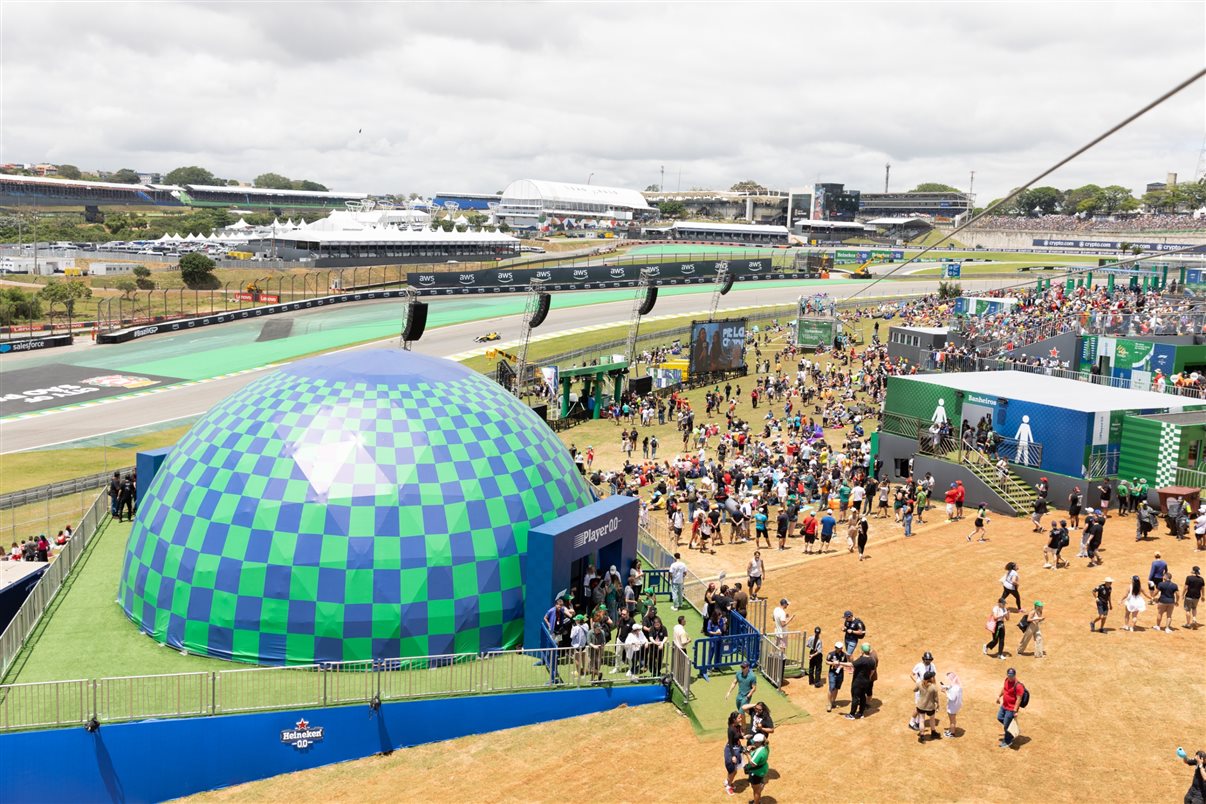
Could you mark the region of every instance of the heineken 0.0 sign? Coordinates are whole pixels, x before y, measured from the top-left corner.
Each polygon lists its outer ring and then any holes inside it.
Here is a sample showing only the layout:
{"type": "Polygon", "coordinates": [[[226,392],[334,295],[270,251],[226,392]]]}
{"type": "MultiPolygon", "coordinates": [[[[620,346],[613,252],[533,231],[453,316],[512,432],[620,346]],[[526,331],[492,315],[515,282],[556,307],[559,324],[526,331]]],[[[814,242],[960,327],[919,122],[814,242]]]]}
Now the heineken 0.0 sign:
{"type": "Polygon", "coordinates": [[[802,318],[797,319],[797,346],[813,348],[818,346],[831,344],[835,336],[836,330],[836,320],[829,318],[802,318]]]}

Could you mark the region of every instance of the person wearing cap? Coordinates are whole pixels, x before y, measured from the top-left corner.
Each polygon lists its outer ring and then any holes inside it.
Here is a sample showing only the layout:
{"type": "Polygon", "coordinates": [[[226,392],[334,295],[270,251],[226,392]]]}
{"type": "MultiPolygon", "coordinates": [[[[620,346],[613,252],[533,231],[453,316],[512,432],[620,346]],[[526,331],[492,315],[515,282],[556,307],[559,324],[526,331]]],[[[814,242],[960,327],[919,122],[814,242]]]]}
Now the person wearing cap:
{"type": "Polygon", "coordinates": [[[956,519],[960,520],[964,518],[964,507],[966,494],[966,490],[961,480],[957,480],[955,489],[956,519]]]}
{"type": "Polygon", "coordinates": [[[752,804],[761,804],[763,791],[769,771],[769,747],[765,734],[757,733],[750,740],[751,749],[749,759],[744,768],[748,776],[753,797],[752,804]]]}
{"type": "Polygon", "coordinates": [[[845,642],[845,652],[849,655],[853,655],[859,642],[866,634],[865,626],[862,620],[855,617],[849,609],[844,612],[844,621],[843,626],[845,642]]]}
{"type": "Polygon", "coordinates": [[[1091,632],[1097,630],[1104,634],[1107,619],[1112,606],[1111,596],[1113,579],[1107,576],[1101,584],[1094,588],[1093,593],[1096,603],[1097,617],[1089,623],[1091,632]]]}
{"type": "Polygon", "coordinates": [[[1184,582],[1183,607],[1185,614],[1185,628],[1197,629],[1198,624],[1196,617],[1199,602],[1203,596],[1203,589],[1206,585],[1206,581],[1203,577],[1199,566],[1193,566],[1191,574],[1187,576],[1184,582]]]}
{"type": "Polygon", "coordinates": [[[849,720],[860,719],[865,715],[872,684],[872,675],[876,669],[876,661],[872,654],[870,643],[863,642],[860,648],[860,653],[859,657],[847,665],[852,674],[851,694],[852,698],[850,711],[844,717],[849,720]]]}
{"type": "Polygon", "coordinates": [[[1100,549],[1103,539],[1105,514],[1101,513],[1099,509],[1092,518],[1091,521],[1087,520],[1085,531],[1088,537],[1086,549],[1089,560],[1087,567],[1100,566],[1103,562],[1100,553],[1100,549]]]}
{"type": "Polygon", "coordinates": [[[1021,682],[1017,681],[1015,668],[1009,668],[1006,673],[1006,677],[1003,688],[996,701],[999,706],[997,718],[1004,730],[1003,736],[998,746],[1005,749],[1013,742],[1015,735],[1011,733],[1010,727],[1018,716],[1021,702],[1025,689],[1021,682]]]}
{"type": "Polygon", "coordinates": [[[830,712],[835,708],[837,692],[841,689],[844,679],[844,674],[848,659],[848,654],[844,651],[844,642],[838,641],[833,644],[833,650],[825,657],[828,665],[828,693],[829,699],[826,712],[830,712]]]}
{"type": "Polygon", "coordinates": [[[1025,624],[1019,621],[1019,627],[1023,627],[1023,633],[1016,654],[1021,655],[1030,642],[1034,640],[1034,658],[1039,659],[1044,658],[1045,654],[1041,626],[1045,619],[1044,606],[1041,601],[1034,601],[1033,608],[1030,612],[1021,612],[1021,618],[1025,620],[1025,624]]]}
{"type": "Polygon", "coordinates": [[[1116,486],[1116,490],[1118,497],[1118,512],[1120,516],[1125,516],[1129,511],[1130,501],[1131,483],[1125,478],[1119,478],[1116,486]]]}
{"type": "Polygon", "coordinates": [[[1140,501],[1146,501],[1148,497],[1148,486],[1146,478],[1139,478],[1137,483],[1133,482],[1131,486],[1131,510],[1136,510],[1140,501]]]}
{"type": "Polygon", "coordinates": [[[806,640],[805,649],[808,659],[808,677],[810,686],[821,687],[821,673],[824,654],[824,645],[821,634],[820,626],[814,628],[813,634],[806,640]]]}
{"type": "Polygon", "coordinates": [[[1157,609],[1156,630],[1161,630],[1161,621],[1165,622],[1162,630],[1166,633],[1172,633],[1171,625],[1175,606],[1179,598],[1179,586],[1172,581],[1170,572],[1166,569],[1162,579],[1156,584],[1157,594],[1157,609]]]}
{"type": "Polygon", "coordinates": [[[725,695],[726,701],[735,688],[737,692],[735,703],[738,710],[742,710],[750,701],[757,686],[757,676],[750,663],[747,659],[741,665],[725,695]]]}
{"type": "Polygon", "coordinates": [[[908,726],[911,730],[918,731],[922,726],[919,713],[920,709],[920,692],[918,688],[927,673],[936,674],[936,668],[933,662],[933,656],[930,651],[926,651],[919,662],[915,665],[911,672],[911,679],[915,687],[915,703],[919,707],[909,721],[908,726]]]}
{"type": "Polygon", "coordinates": [[[630,679],[641,675],[644,667],[648,642],[642,623],[634,622],[624,643],[630,668],[626,674],[630,679]]]}

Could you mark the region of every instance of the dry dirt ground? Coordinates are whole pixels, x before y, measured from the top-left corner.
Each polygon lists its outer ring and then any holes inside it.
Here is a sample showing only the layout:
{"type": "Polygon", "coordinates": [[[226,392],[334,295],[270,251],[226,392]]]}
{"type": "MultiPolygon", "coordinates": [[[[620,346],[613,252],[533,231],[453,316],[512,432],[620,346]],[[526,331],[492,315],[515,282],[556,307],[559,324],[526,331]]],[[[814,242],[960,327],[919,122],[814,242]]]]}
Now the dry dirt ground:
{"type": "MultiPolygon", "coordinates": [[[[769,579],[768,595],[791,597],[799,626],[821,626],[828,641],[838,638],[842,609],[851,608],[863,619],[882,662],[870,715],[860,722],[825,713],[824,693],[796,680],[787,693],[814,717],[776,732],[772,742],[772,776],[764,793],[767,802],[828,801],[1176,801],[1188,786],[1190,773],[1172,754],[1179,744],[1190,750],[1206,746],[1206,629],[1186,630],[1178,609],[1173,634],[1154,631],[1154,608],[1144,613],[1141,631],[1123,633],[1121,612],[1111,616],[1107,633],[1089,633],[1093,587],[1110,574],[1120,590],[1134,573],[1145,577],[1154,550],[1162,550],[1180,584],[1192,564],[1206,562],[1206,555],[1167,537],[1137,545],[1133,539],[1133,520],[1110,519],[1105,532],[1105,566],[1088,570],[1081,558],[1062,571],[1042,570],[1041,537],[1031,534],[1028,521],[998,517],[989,526],[990,542],[967,544],[968,523],[939,524],[905,541],[889,525],[875,528],[864,563],[843,552],[779,571],[769,579]],[[999,594],[1003,565],[1011,559],[1019,563],[1024,604],[1041,599],[1047,606],[1046,659],[1015,655],[1019,632],[1010,622],[1005,662],[981,655],[986,615],[999,594]],[[940,677],[952,669],[962,678],[966,696],[957,738],[919,744],[906,725],[913,703],[909,671],[924,650],[933,651],[940,677]],[[1015,748],[999,749],[995,699],[1009,666],[1032,691],[1032,702],[1020,720],[1022,736],[1015,748]]],[[[272,801],[320,800],[403,801],[667,801],[746,800],[743,786],[732,800],[722,790],[721,740],[701,741],[673,706],[647,706],[434,744],[206,794],[207,800],[272,801]]],[[[844,688],[838,703],[850,701],[844,688]]]]}

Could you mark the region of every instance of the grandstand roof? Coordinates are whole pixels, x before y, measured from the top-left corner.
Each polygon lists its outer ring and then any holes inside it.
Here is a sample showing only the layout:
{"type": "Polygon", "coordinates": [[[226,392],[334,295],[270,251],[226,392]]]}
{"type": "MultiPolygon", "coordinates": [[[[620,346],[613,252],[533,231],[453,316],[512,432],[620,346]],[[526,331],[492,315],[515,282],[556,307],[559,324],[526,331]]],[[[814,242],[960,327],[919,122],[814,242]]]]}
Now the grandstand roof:
{"type": "Polygon", "coordinates": [[[446,232],[441,229],[434,231],[429,229],[411,230],[392,228],[372,228],[360,230],[346,230],[328,231],[311,229],[276,233],[275,240],[282,241],[317,242],[329,244],[400,243],[434,243],[447,244],[455,242],[513,244],[519,241],[515,238],[504,233],[482,231],[446,232]]]}
{"type": "Polygon", "coordinates": [[[149,186],[139,183],[120,183],[62,179],[32,176],[5,174],[0,174],[0,181],[63,187],[72,187],[92,189],[125,190],[135,191],[140,189],[144,190],[149,186]]]}
{"type": "Polygon", "coordinates": [[[1026,401],[1085,412],[1101,412],[1119,410],[1162,410],[1181,411],[1187,403],[1193,404],[1194,400],[1162,393],[1087,384],[1081,381],[1021,371],[986,371],[942,374],[929,374],[903,378],[909,381],[921,382],[959,389],[968,392],[1026,401]]]}
{"type": "Polygon", "coordinates": [[[795,222],[798,226],[806,228],[836,228],[859,229],[861,230],[866,228],[863,224],[851,222],[820,220],[804,219],[800,219],[795,222]]]}
{"type": "Polygon", "coordinates": [[[230,193],[242,193],[250,195],[272,195],[340,199],[368,199],[368,193],[349,193],[261,188],[233,185],[214,186],[198,185],[186,185],[190,191],[230,193]]]}
{"type": "Polygon", "coordinates": [[[866,221],[866,225],[889,226],[904,225],[915,222],[920,223],[929,223],[926,219],[921,217],[913,216],[911,217],[882,217],[866,221]]]}
{"type": "Polygon", "coordinates": [[[642,194],[634,190],[596,185],[577,184],[531,179],[522,179],[511,182],[504,190],[501,199],[504,204],[508,199],[526,200],[539,199],[577,203],[602,204],[631,209],[649,209],[650,206],[642,194]]]}
{"type": "Polygon", "coordinates": [[[778,225],[700,222],[684,221],[678,221],[673,224],[671,228],[676,229],[688,229],[740,233],[754,233],[784,235],[788,233],[787,227],[778,225]]]}

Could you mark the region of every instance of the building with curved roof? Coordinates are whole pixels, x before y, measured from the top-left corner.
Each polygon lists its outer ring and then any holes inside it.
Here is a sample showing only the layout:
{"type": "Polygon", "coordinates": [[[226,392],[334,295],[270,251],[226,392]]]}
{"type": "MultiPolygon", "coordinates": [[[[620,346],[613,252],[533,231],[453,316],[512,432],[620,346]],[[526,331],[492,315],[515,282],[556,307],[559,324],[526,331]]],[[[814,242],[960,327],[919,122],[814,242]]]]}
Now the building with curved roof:
{"type": "Polygon", "coordinates": [[[495,215],[514,228],[538,228],[552,219],[598,223],[626,222],[650,214],[654,211],[641,193],[630,189],[584,184],[577,184],[531,179],[520,179],[512,182],[504,189],[495,215]]]}
{"type": "Polygon", "coordinates": [[[529,407],[488,378],[456,362],[397,349],[379,349],[321,356],[286,365],[242,389],[204,415],[172,450],[145,488],[128,542],[118,598],[125,613],[145,634],[172,648],[223,659],[269,665],[396,658],[515,648],[524,636],[525,567],[530,529],[592,504],[594,496],[559,439],[529,407]]]}

